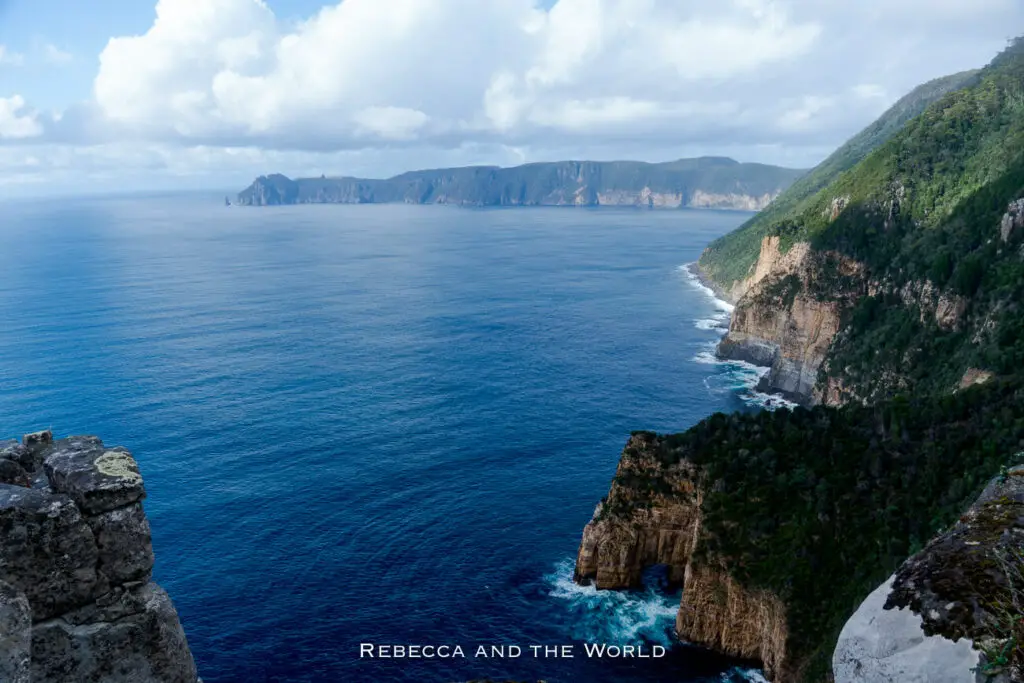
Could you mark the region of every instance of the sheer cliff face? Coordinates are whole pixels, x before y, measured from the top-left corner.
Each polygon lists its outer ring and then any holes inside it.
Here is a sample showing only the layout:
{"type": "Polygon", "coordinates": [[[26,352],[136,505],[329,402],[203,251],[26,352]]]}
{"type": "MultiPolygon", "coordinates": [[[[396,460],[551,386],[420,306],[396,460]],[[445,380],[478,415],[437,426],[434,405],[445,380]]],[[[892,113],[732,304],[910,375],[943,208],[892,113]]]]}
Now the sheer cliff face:
{"type": "MultiPolygon", "coordinates": [[[[757,389],[781,394],[804,404],[840,405],[855,400],[864,402],[885,398],[893,390],[906,389],[905,367],[880,368],[866,377],[847,377],[844,368],[830,361],[836,344],[849,334],[850,313],[865,296],[885,302],[887,307],[900,309],[940,334],[953,333],[967,329],[968,298],[940,288],[927,279],[912,280],[897,286],[889,276],[872,274],[866,265],[834,251],[815,250],[806,242],[795,242],[783,253],[777,235],[763,238],[759,257],[748,278],[734,284],[730,294],[736,302],[728,333],[719,344],[718,353],[721,358],[745,361],[770,368],[757,389]]],[[[995,323],[976,319],[972,333],[977,342],[995,323]]],[[[839,197],[830,204],[833,217],[845,206],[839,197]]],[[[993,376],[985,371],[973,369],[982,382],[993,376]]]]}
{"type": "Polygon", "coordinates": [[[756,211],[762,209],[800,176],[802,171],[755,164],[742,164],[729,159],[703,158],[663,163],[570,161],[537,163],[509,168],[483,166],[416,171],[385,179],[335,178],[309,178],[291,179],[279,174],[261,177],[238,195],[237,202],[243,205],[264,205],[318,203],[384,203],[449,204],[479,206],[633,206],[653,208],[712,208],[756,211]]]}
{"type": "Polygon", "coordinates": [[[807,243],[795,243],[783,254],[777,235],[762,239],[761,253],[751,275],[734,286],[733,295],[739,295],[731,320],[729,332],[719,345],[719,355],[724,358],[746,361],[771,368],[758,389],[777,392],[804,403],[834,401],[827,388],[818,386],[819,370],[840,327],[843,313],[866,289],[863,266],[852,260],[834,253],[813,251],[807,243]]]}
{"type": "Polygon", "coordinates": [[[685,462],[667,466],[658,458],[659,440],[652,435],[640,433],[631,437],[624,450],[608,497],[598,505],[593,518],[585,528],[576,564],[575,579],[578,583],[594,582],[599,589],[617,589],[639,587],[643,569],[656,565],[667,565],[670,580],[678,584],[683,583],[686,567],[693,552],[698,526],[699,508],[694,469],[685,462]]]}
{"type": "Polygon", "coordinates": [[[196,668],[175,610],[166,593],[151,580],[153,557],[149,525],[141,506],[145,493],[142,477],[131,454],[121,447],[108,448],[96,437],[72,437],[54,442],[49,431],[26,436],[22,443],[0,441],[0,680],[13,683],[104,681],[112,683],[138,681],[169,683],[197,683],[196,668]]]}
{"type": "Polygon", "coordinates": [[[786,653],[787,631],[784,605],[774,596],[764,591],[747,589],[711,558],[698,557],[701,529],[701,484],[699,471],[685,460],[666,466],[665,445],[660,437],[649,433],[636,433],[628,441],[607,499],[599,505],[591,522],[586,526],[577,559],[574,579],[579,583],[594,582],[600,589],[619,589],[639,586],[644,568],[665,564],[670,580],[683,585],[683,596],[677,620],[677,633],[681,640],[745,659],[761,661],[768,677],[775,677],[787,670],[786,653]]]}

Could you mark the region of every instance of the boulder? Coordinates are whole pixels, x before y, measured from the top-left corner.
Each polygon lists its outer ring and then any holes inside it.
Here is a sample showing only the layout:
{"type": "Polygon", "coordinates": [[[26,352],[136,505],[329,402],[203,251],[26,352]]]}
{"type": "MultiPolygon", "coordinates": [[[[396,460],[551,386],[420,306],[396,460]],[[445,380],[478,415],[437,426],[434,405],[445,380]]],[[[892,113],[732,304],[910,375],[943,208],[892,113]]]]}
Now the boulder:
{"type": "Polygon", "coordinates": [[[905,683],[975,683],[973,669],[978,665],[979,655],[970,640],[964,639],[954,642],[941,636],[928,636],[923,631],[921,618],[909,609],[883,609],[895,578],[891,578],[869,595],[842,629],[833,658],[833,671],[835,683],[888,683],[894,681],[905,683]]]}
{"type": "Polygon", "coordinates": [[[1024,636],[1019,619],[1024,605],[1024,467],[1009,469],[989,483],[979,498],[952,528],[930,541],[925,548],[902,564],[893,576],[868,597],[843,628],[833,656],[835,683],[867,683],[896,680],[909,682],[950,683],[972,683],[976,680],[1024,680],[1024,636]],[[988,661],[984,651],[1006,653],[1009,661],[1002,664],[988,661]],[[1016,628],[1012,641],[1006,638],[1016,628]]]}
{"type": "Polygon", "coordinates": [[[136,463],[128,451],[120,447],[109,449],[105,448],[101,440],[95,437],[70,437],[54,443],[44,459],[44,468],[51,485],[56,492],[68,494],[85,514],[94,515],[140,501],[144,496],[143,480],[136,463]]]}

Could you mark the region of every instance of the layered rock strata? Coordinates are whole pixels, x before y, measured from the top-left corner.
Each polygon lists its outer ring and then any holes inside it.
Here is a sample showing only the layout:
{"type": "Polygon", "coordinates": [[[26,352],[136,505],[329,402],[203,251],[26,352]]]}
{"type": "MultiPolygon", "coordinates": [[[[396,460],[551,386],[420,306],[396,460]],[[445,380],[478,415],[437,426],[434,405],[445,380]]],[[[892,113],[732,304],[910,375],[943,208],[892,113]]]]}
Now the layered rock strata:
{"type": "MultiPolygon", "coordinates": [[[[990,674],[992,683],[1024,680],[1024,546],[1024,467],[1009,470],[992,482],[956,526],[931,541],[922,551],[905,562],[885,584],[869,596],[845,626],[834,652],[835,683],[880,683],[884,681],[973,683],[976,668],[990,674]],[[985,653],[1003,653],[1010,661],[1001,664],[985,653]]],[[[680,640],[742,659],[758,661],[770,681],[804,681],[806,661],[797,655],[788,617],[790,606],[770,591],[746,585],[736,578],[739,567],[730,566],[702,544],[704,530],[702,503],[707,484],[700,470],[670,448],[668,439],[641,431],[630,436],[608,495],[584,529],[573,579],[580,584],[594,583],[600,590],[639,587],[644,569],[664,564],[671,579],[684,588],[675,627],[680,640]]]]}
{"type": "Polygon", "coordinates": [[[855,261],[830,252],[822,253],[812,251],[809,244],[800,241],[783,253],[778,236],[769,236],[762,240],[760,256],[750,276],[733,286],[732,295],[738,297],[728,332],[719,345],[718,353],[721,358],[748,362],[769,368],[758,389],[782,394],[788,398],[804,403],[821,402],[824,394],[817,386],[818,374],[833,340],[840,329],[843,309],[866,291],[866,283],[862,282],[863,267],[855,261]],[[830,273],[827,286],[821,286],[824,272],[830,273]],[[829,297],[820,296],[822,291],[829,291],[829,297]]]}
{"type": "Polygon", "coordinates": [[[136,462],[124,447],[107,448],[96,436],[77,436],[54,441],[50,431],[28,435],[21,441],[0,442],[0,612],[0,680],[11,683],[152,683],[197,683],[196,668],[176,612],[167,594],[151,580],[153,561],[150,528],[141,505],[146,491],[136,462]]]}
{"type": "Polygon", "coordinates": [[[677,635],[684,641],[740,658],[760,661],[769,677],[785,670],[787,634],[784,606],[776,597],[764,591],[747,589],[731,578],[726,568],[695,556],[701,530],[701,485],[699,471],[685,460],[666,465],[664,441],[653,433],[637,432],[629,438],[608,496],[599,504],[590,523],[585,527],[573,578],[578,584],[594,583],[600,589],[620,589],[640,586],[643,571],[650,566],[665,565],[670,581],[683,586],[683,596],[676,624],[677,635]]]}

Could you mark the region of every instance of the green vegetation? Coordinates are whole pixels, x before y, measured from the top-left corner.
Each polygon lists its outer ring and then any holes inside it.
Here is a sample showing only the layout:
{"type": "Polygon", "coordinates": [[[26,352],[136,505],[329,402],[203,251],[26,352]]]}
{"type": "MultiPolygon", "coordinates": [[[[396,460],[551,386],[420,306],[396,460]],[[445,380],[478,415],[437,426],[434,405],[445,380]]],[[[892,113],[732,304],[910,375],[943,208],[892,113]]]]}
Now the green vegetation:
{"type": "Polygon", "coordinates": [[[996,614],[996,625],[993,640],[981,648],[985,656],[981,671],[984,675],[993,676],[1011,672],[1018,677],[1024,672],[1024,547],[1002,549],[994,553],[993,560],[1007,579],[1007,587],[998,604],[988,606],[996,614]]]}
{"type": "Polygon", "coordinates": [[[789,239],[809,239],[816,250],[835,250],[866,264],[872,277],[890,283],[889,292],[861,299],[849,314],[843,330],[830,351],[827,373],[838,375],[862,397],[873,398],[892,393],[892,377],[913,391],[949,391],[968,367],[984,368],[999,374],[1016,373],[1024,361],[1024,260],[1019,235],[1004,243],[1000,234],[1000,222],[1010,202],[1024,196],[1024,41],[1018,40],[983,72],[977,85],[946,96],[812,202],[789,239]],[[930,282],[954,309],[961,308],[952,323],[941,327],[934,314],[934,305],[923,302],[904,303],[894,292],[910,283],[930,282]],[[851,198],[850,205],[830,224],[821,213],[830,193],[851,198]]]}
{"type": "MultiPolygon", "coordinates": [[[[923,398],[902,397],[870,407],[850,405],[839,409],[822,407],[750,414],[714,414],[686,432],[664,438],[660,455],[666,465],[688,459],[705,472],[708,492],[704,501],[704,534],[698,555],[723,561],[745,586],[767,588],[788,604],[792,651],[798,661],[810,663],[803,680],[824,681],[838,633],[862,600],[939,531],[954,522],[985,485],[1024,445],[1024,388],[1019,381],[991,383],[953,394],[923,398]]],[[[647,490],[655,484],[638,482],[647,490]]]]}
{"type": "Polygon", "coordinates": [[[846,171],[852,168],[874,150],[894,136],[908,121],[922,113],[926,107],[948,93],[976,83],[979,72],[974,70],[934,80],[920,86],[898,101],[877,120],[850,140],[809,173],[801,178],[760,213],[735,231],[713,242],[700,260],[701,268],[720,285],[727,288],[734,282],[745,277],[758,258],[762,237],[785,230],[785,226],[801,214],[810,199],[846,171]]]}
{"type": "Polygon", "coordinates": [[[686,204],[695,191],[722,195],[735,194],[758,197],[775,195],[790,186],[804,171],[752,163],[739,163],[729,158],[703,157],[656,164],[628,161],[535,163],[509,168],[485,166],[428,170],[405,173],[386,180],[350,178],[311,178],[292,180],[280,174],[260,178],[238,196],[239,204],[348,203],[451,203],[486,206],[515,205],[575,204],[578,196],[585,205],[599,205],[598,193],[638,193],[646,188],[655,193],[682,194],[686,204]]]}

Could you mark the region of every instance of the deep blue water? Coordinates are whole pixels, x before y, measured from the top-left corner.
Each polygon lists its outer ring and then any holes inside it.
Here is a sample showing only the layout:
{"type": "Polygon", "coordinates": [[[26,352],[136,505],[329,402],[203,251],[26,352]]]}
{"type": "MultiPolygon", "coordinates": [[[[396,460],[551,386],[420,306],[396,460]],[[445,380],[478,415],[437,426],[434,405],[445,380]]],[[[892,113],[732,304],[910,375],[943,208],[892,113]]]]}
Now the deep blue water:
{"type": "Polygon", "coordinates": [[[157,562],[155,575],[175,601],[206,683],[234,681],[453,681],[485,676],[595,683],[715,680],[728,665],[680,646],[662,660],[516,659],[473,659],[475,645],[667,642],[679,594],[597,592],[568,581],[581,531],[609,484],[631,429],[682,430],[712,411],[741,409],[742,368],[707,362],[722,311],[679,270],[712,239],[740,224],[748,214],[727,212],[546,209],[486,210],[398,206],[227,208],[205,196],[81,200],[4,204],[0,234],[5,259],[0,279],[0,437],[51,426],[57,434],[92,433],[133,450],[145,477],[157,562]],[[468,657],[454,660],[359,660],[359,643],[462,644],[468,657]]]}

